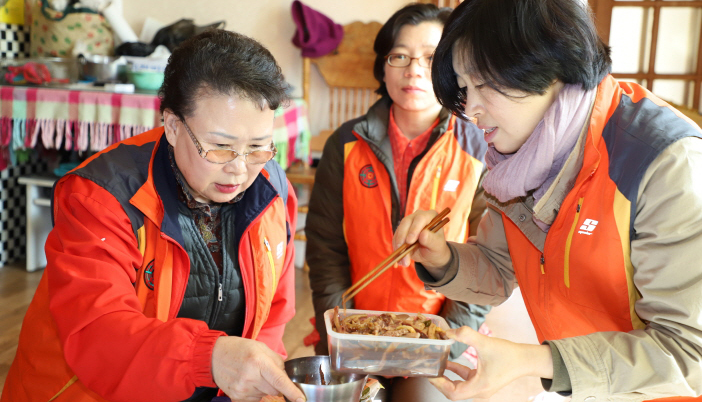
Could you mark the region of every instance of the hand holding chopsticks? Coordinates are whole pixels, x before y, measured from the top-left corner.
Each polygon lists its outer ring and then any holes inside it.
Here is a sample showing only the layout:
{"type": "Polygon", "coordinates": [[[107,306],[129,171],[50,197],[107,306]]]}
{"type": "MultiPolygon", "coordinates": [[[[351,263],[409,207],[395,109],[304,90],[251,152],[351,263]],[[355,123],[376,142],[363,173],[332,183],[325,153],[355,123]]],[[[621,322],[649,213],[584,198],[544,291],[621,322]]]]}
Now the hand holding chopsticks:
{"type": "MultiPolygon", "coordinates": [[[[343,293],[342,300],[344,308],[347,301],[352,299],[356,295],[371,282],[384,273],[384,272],[406,256],[410,255],[415,249],[419,247],[419,240],[411,244],[405,243],[391,254],[366,275],[343,293]]],[[[450,208],[446,208],[425,226],[423,230],[429,230],[435,233],[439,231],[450,220],[446,216],[450,213],[450,208]]]]}

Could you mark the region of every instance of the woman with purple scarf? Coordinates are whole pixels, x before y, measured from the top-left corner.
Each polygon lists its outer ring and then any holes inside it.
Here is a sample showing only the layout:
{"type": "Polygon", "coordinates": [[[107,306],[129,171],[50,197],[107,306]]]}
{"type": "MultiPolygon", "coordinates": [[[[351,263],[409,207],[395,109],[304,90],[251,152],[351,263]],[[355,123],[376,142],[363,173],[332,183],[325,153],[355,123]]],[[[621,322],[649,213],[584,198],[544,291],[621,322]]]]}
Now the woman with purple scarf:
{"type": "Polygon", "coordinates": [[[489,208],[476,233],[466,244],[446,242],[443,234],[421,230],[437,213],[423,210],[405,218],[395,232],[394,247],[417,241],[422,245],[410,256],[424,284],[452,299],[469,303],[499,305],[519,286],[541,345],[520,344],[485,336],[465,327],[450,332],[450,336],[477,349],[479,362],[477,371],[450,361],[447,367],[465,380],[432,379],[433,384],[450,399],[487,398],[517,377],[540,376],[545,390],[571,396],[573,401],[636,401],[672,397],[676,400],[692,400],[702,394],[702,262],[702,134],[699,127],[665,102],[637,84],[617,81],[611,75],[610,49],[598,37],[586,3],[578,0],[466,0],[450,15],[434,57],[432,72],[433,84],[440,103],[460,116],[476,119],[489,145],[486,160],[489,170],[483,183],[489,208]]]}

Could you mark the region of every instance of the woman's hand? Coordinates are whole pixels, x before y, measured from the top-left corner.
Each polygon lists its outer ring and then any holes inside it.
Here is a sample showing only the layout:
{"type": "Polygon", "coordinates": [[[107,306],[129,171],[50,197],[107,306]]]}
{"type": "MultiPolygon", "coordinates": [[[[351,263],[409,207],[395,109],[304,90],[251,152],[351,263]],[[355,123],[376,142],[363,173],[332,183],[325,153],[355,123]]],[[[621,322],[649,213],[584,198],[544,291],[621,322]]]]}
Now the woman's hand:
{"type": "Polygon", "coordinates": [[[399,263],[404,266],[408,266],[411,259],[424,265],[424,266],[435,279],[443,278],[444,272],[436,268],[442,268],[450,261],[451,253],[444,236],[444,231],[440,230],[436,233],[426,230],[421,230],[437,215],[437,211],[418,211],[402,219],[394,234],[393,243],[395,249],[400,248],[404,243],[411,244],[419,240],[419,247],[408,256],[404,258],[399,263]]]}
{"type": "Polygon", "coordinates": [[[244,338],[229,336],[223,336],[216,341],[212,355],[212,369],[214,381],[230,398],[233,402],[242,401],[258,402],[261,398],[267,395],[277,396],[281,393],[290,401],[302,402],[305,400],[304,395],[291,381],[284,370],[284,366],[282,358],[261,342],[244,338]]]}
{"type": "Polygon", "coordinates": [[[465,381],[452,381],[445,377],[431,378],[430,382],[449,399],[456,400],[475,398],[488,398],[505,386],[518,378],[526,376],[536,376],[544,378],[553,378],[553,364],[549,345],[536,345],[520,344],[497,338],[485,336],[465,326],[455,330],[447,331],[448,337],[474,347],[477,351],[478,359],[477,369],[471,369],[465,366],[449,361],[446,368],[461,376],[465,381]]]}

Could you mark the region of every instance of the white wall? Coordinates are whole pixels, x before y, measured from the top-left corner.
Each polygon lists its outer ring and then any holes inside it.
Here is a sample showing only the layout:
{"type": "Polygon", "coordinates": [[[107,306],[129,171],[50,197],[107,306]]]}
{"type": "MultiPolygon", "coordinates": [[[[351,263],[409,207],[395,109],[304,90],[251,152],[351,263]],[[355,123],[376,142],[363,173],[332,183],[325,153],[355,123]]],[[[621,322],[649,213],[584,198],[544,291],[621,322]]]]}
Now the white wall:
{"type": "MultiPolygon", "coordinates": [[[[124,17],[138,35],[147,17],[152,17],[165,24],[169,24],[181,18],[192,18],[198,26],[225,19],[227,29],[253,37],[267,47],[278,61],[288,82],[295,88],[293,96],[302,97],[301,85],[302,63],[299,49],[293,46],[291,42],[295,29],[290,12],[292,0],[154,0],[122,0],[124,17]]],[[[408,0],[305,0],[303,3],[319,11],[341,25],[356,21],[374,21],[384,22],[398,9],[411,1],[408,0]]],[[[320,107],[309,112],[313,134],[316,134],[325,121],[323,117],[327,109],[320,107]]],[[[313,93],[328,93],[319,75],[313,70],[312,89],[313,93]]]]}

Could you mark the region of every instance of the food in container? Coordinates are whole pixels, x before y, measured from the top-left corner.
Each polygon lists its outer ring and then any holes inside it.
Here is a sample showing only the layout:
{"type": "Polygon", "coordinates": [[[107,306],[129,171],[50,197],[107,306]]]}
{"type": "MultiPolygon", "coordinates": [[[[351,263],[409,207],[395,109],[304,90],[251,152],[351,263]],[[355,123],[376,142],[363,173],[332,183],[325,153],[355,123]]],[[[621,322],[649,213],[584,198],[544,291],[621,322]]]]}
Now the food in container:
{"type": "MultiPolygon", "coordinates": [[[[3,73],[11,72],[11,67],[22,67],[32,64],[45,66],[40,68],[41,70],[48,69],[50,82],[43,80],[42,84],[50,83],[51,84],[59,84],[72,83],[78,81],[79,71],[79,64],[76,58],[43,57],[29,58],[7,59],[0,60],[0,67],[3,73]]],[[[16,82],[16,80],[8,80],[6,79],[4,83],[25,85],[28,82],[16,82]]]]}
{"type": "Polygon", "coordinates": [[[443,375],[449,355],[454,339],[434,339],[418,337],[403,337],[404,333],[399,337],[378,335],[341,333],[334,329],[335,311],[340,315],[339,322],[346,318],[359,315],[378,316],[385,314],[393,314],[414,323],[425,323],[426,329],[434,325],[434,332],[440,338],[442,333],[449,329],[447,322],[440,316],[428,314],[388,312],[348,309],[344,312],[336,309],[326,311],[324,316],[333,371],[352,373],[361,373],[388,376],[434,377],[443,375]],[[425,321],[432,321],[429,326],[425,321]]]}
{"type": "Polygon", "coordinates": [[[362,393],[361,396],[360,402],[373,402],[375,397],[381,389],[384,389],[383,385],[377,380],[373,378],[368,378],[362,393]]]}
{"type": "Polygon", "coordinates": [[[412,338],[437,339],[445,340],[449,339],[443,330],[422,314],[418,314],[412,317],[407,314],[386,313],[376,314],[356,314],[352,315],[346,314],[343,319],[340,317],[338,305],[334,310],[332,321],[333,328],[337,333],[364,335],[386,336],[412,338]]]}

